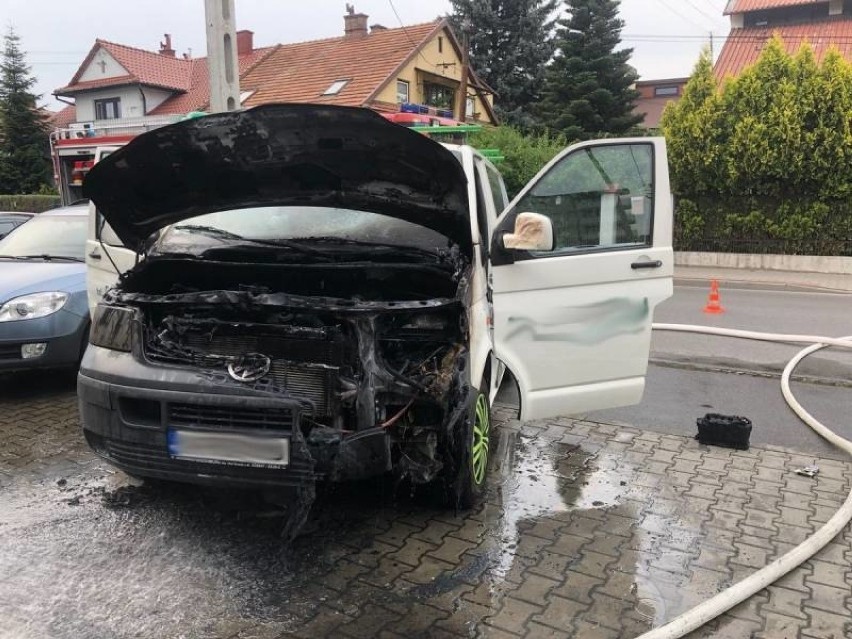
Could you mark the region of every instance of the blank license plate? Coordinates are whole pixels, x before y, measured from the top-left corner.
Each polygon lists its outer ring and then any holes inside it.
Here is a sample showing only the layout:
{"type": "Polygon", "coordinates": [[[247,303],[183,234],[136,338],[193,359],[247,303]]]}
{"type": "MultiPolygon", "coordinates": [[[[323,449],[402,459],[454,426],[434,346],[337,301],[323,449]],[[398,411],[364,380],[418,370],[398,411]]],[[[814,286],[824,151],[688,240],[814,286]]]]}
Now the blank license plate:
{"type": "Polygon", "coordinates": [[[289,437],[269,437],[231,433],[219,433],[170,429],[167,434],[169,454],[174,458],[230,465],[254,467],[286,467],[289,463],[289,437]]]}

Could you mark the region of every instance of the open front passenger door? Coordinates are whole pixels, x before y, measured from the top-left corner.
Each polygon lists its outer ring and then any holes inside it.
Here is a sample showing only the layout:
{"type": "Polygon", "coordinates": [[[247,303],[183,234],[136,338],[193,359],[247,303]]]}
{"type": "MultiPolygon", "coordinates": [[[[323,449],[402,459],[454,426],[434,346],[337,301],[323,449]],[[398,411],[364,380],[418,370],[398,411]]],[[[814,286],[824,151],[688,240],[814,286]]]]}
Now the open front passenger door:
{"type": "Polygon", "coordinates": [[[536,419],[638,403],[642,398],[649,354],[653,310],[673,292],[672,205],[665,142],[663,138],[633,138],[586,142],[569,147],[546,165],[509,205],[498,221],[491,241],[491,284],[493,297],[495,354],[517,378],[521,397],[521,419],[536,419]]]}

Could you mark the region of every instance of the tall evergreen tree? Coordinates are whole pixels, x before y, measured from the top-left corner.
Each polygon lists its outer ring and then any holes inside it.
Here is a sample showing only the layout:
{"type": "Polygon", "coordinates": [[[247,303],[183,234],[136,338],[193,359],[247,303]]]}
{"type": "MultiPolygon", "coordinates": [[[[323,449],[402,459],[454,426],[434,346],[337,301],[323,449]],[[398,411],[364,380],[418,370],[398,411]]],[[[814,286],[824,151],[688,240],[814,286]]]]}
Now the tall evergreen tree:
{"type": "Polygon", "coordinates": [[[36,193],[42,185],[47,184],[50,176],[50,166],[46,156],[48,148],[48,135],[42,117],[36,107],[37,96],[31,92],[36,81],[30,74],[30,68],[26,65],[25,56],[20,47],[20,40],[12,27],[4,37],[4,48],[0,65],[0,192],[13,194],[36,193]]]}
{"type": "Polygon", "coordinates": [[[543,83],[545,65],[554,53],[552,35],[555,24],[554,12],[560,0],[452,0],[453,13],[451,19],[456,30],[460,34],[466,21],[470,25],[468,30],[471,65],[478,75],[496,91],[495,110],[504,123],[528,129],[535,123],[530,107],[539,100],[543,83]]]}
{"type": "Polygon", "coordinates": [[[565,0],[566,17],[560,20],[556,38],[556,55],[547,69],[543,95],[538,111],[544,125],[563,134],[569,139],[582,139],[609,134],[624,134],[642,121],[643,116],[632,113],[639,93],[631,87],[637,78],[636,71],[628,64],[633,50],[628,48],[619,49],[624,21],[619,18],[619,0],[565,0]]]}

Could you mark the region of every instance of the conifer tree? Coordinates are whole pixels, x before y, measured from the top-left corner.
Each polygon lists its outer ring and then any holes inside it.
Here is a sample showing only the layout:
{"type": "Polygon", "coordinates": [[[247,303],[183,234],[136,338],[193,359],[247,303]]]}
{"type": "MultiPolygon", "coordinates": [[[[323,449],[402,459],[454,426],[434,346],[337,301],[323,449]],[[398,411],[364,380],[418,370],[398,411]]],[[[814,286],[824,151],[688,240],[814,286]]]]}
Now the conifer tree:
{"type": "Polygon", "coordinates": [[[475,71],[496,93],[495,110],[503,123],[529,129],[535,122],[531,106],[539,101],[543,84],[545,65],[553,54],[552,32],[555,25],[554,12],[560,0],[452,0],[453,12],[451,19],[459,37],[467,22],[471,65],[475,71]]]}
{"type": "Polygon", "coordinates": [[[636,71],[629,64],[633,49],[619,48],[624,21],[619,18],[619,0],[565,0],[566,17],[558,21],[555,57],[547,69],[543,95],[538,112],[545,126],[564,135],[569,139],[583,139],[610,134],[625,134],[642,121],[643,116],[633,113],[638,93],[633,87],[637,77],[636,71]]]}
{"type": "Polygon", "coordinates": [[[35,193],[50,180],[50,165],[47,158],[48,148],[48,137],[44,121],[36,106],[37,96],[31,92],[36,80],[31,75],[20,47],[20,40],[12,27],[4,37],[4,47],[0,64],[0,193],[18,194],[35,193]]]}

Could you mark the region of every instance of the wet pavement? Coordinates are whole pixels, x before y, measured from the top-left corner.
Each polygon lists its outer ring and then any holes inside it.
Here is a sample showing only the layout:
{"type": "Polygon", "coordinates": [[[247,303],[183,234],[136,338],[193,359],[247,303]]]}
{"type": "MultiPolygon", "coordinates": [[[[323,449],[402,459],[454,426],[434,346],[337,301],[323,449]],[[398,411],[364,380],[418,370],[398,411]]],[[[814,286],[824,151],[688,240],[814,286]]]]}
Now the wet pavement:
{"type": "MultiPolygon", "coordinates": [[[[436,507],[434,496],[377,480],[322,490],[306,526],[292,545],[281,540],[288,513],[255,495],[171,485],[139,485],[92,456],[80,438],[72,378],[32,376],[0,383],[0,637],[82,639],[139,638],[408,637],[633,637],[670,619],[765,564],[802,540],[841,505],[852,479],[848,464],[768,447],[737,451],[701,446],[691,439],[635,428],[568,419],[520,424],[506,407],[497,407],[494,419],[499,425],[487,499],[475,512],[456,513],[436,507]],[[814,480],[794,474],[792,470],[815,461],[822,471],[814,480]]],[[[852,637],[852,533],[848,528],[814,559],[692,637],[852,637]]]]}

